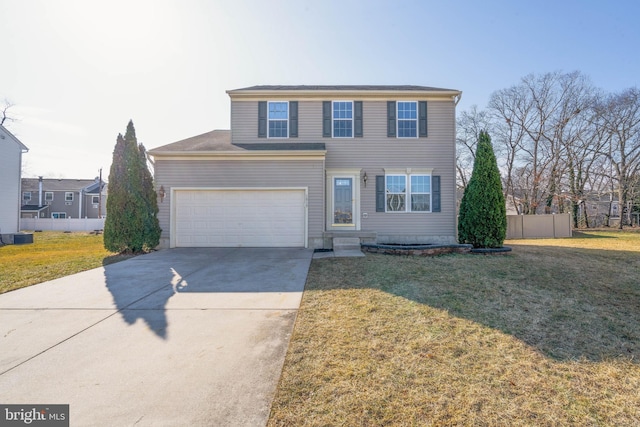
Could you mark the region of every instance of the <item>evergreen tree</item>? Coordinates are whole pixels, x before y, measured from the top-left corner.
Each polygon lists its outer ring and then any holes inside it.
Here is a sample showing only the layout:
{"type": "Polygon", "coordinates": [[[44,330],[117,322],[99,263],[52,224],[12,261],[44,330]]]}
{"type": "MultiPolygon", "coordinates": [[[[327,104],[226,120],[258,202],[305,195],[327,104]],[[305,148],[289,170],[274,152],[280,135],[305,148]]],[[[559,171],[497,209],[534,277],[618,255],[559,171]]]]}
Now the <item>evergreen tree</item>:
{"type": "Polygon", "coordinates": [[[507,225],[505,200],[502,190],[501,179],[490,137],[486,131],[480,131],[472,175],[464,193],[460,206],[458,229],[459,243],[471,243],[475,248],[495,248],[502,247],[506,234],[507,225]]]}
{"type": "Polygon", "coordinates": [[[129,121],[124,138],[121,134],[118,135],[109,176],[107,206],[104,234],[104,247],[110,251],[122,253],[135,253],[149,251],[158,245],[161,231],[157,217],[158,209],[156,195],[153,186],[153,180],[147,167],[145,150],[142,144],[138,145],[133,122],[129,121]]]}

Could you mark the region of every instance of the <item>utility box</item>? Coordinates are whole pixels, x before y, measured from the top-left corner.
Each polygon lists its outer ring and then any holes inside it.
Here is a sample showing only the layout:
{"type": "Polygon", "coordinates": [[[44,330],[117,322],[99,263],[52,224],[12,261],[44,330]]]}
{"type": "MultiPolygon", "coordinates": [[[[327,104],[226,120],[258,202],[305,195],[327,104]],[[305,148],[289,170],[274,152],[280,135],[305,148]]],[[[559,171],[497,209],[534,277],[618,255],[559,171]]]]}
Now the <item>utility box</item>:
{"type": "Polygon", "coordinates": [[[13,243],[16,244],[29,244],[33,243],[33,234],[29,233],[17,233],[13,235],[13,243]]]}

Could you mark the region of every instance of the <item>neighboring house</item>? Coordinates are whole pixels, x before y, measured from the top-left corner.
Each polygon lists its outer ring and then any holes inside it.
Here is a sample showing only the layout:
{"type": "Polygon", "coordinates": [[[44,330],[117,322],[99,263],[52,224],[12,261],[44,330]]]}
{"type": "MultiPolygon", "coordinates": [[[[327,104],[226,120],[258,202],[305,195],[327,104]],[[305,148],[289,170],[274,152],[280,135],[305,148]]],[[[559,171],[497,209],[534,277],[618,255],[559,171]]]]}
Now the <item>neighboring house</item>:
{"type": "Polygon", "coordinates": [[[100,218],[106,215],[107,184],[103,182],[101,186],[99,178],[93,179],[56,179],[22,178],[21,198],[22,204],[20,217],[25,218],[100,218]]]}
{"type": "Polygon", "coordinates": [[[265,246],[331,248],[335,237],[359,237],[361,241],[387,243],[456,243],[455,109],[461,91],[419,86],[256,86],[227,91],[231,101],[231,130],[217,130],[150,150],[154,165],[154,180],[159,196],[159,215],[162,247],[199,246],[210,247],[265,246]]]}
{"type": "Polygon", "coordinates": [[[22,160],[22,154],[28,151],[27,147],[23,144],[12,134],[4,127],[0,124],[0,231],[0,236],[5,235],[9,241],[9,235],[19,232],[20,194],[20,187],[22,160]]]}

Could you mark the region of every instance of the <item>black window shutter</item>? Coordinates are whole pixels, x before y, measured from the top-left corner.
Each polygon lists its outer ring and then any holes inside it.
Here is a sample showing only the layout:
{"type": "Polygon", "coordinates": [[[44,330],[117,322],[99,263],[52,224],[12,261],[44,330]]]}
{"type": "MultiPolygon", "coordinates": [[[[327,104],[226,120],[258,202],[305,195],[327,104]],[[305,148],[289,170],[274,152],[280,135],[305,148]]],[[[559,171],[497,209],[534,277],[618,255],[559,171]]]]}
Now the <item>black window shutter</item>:
{"type": "Polygon", "coordinates": [[[385,212],[385,175],[376,175],[376,212],[385,212]]]}
{"type": "Polygon", "coordinates": [[[388,123],[388,137],[396,137],[396,101],[387,101],[388,123]]]}
{"type": "Polygon", "coordinates": [[[428,136],[427,131],[427,101],[420,101],[419,104],[419,137],[426,137],[428,136]]]}
{"type": "Polygon", "coordinates": [[[258,101],[258,138],[267,138],[267,101],[258,101]]]}
{"type": "Polygon", "coordinates": [[[289,101],[289,137],[295,138],[298,137],[298,101],[289,101]]]}
{"type": "Polygon", "coordinates": [[[441,201],[440,180],[440,176],[432,176],[432,212],[441,212],[441,201]]]}
{"type": "Polygon", "coordinates": [[[331,101],[323,101],[323,137],[332,137],[331,124],[332,123],[331,116],[331,112],[332,110],[331,105],[331,101]]]}
{"type": "Polygon", "coordinates": [[[354,137],[363,137],[363,106],[362,101],[354,101],[354,137]]]}

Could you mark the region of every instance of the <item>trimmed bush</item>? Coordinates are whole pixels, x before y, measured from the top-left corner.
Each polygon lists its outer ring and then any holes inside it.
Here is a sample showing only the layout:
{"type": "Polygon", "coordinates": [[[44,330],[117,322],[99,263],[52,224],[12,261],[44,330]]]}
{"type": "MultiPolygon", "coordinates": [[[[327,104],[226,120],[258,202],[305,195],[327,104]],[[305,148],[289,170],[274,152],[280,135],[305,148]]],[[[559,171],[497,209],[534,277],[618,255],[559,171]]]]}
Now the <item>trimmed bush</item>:
{"type": "Polygon", "coordinates": [[[500,175],[490,137],[486,131],[480,131],[472,175],[464,193],[460,206],[458,228],[458,242],[471,244],[476,248],[495,248],[502,247],[506,234],[507,225],[505,200],[503,194],[500,175]]]}

